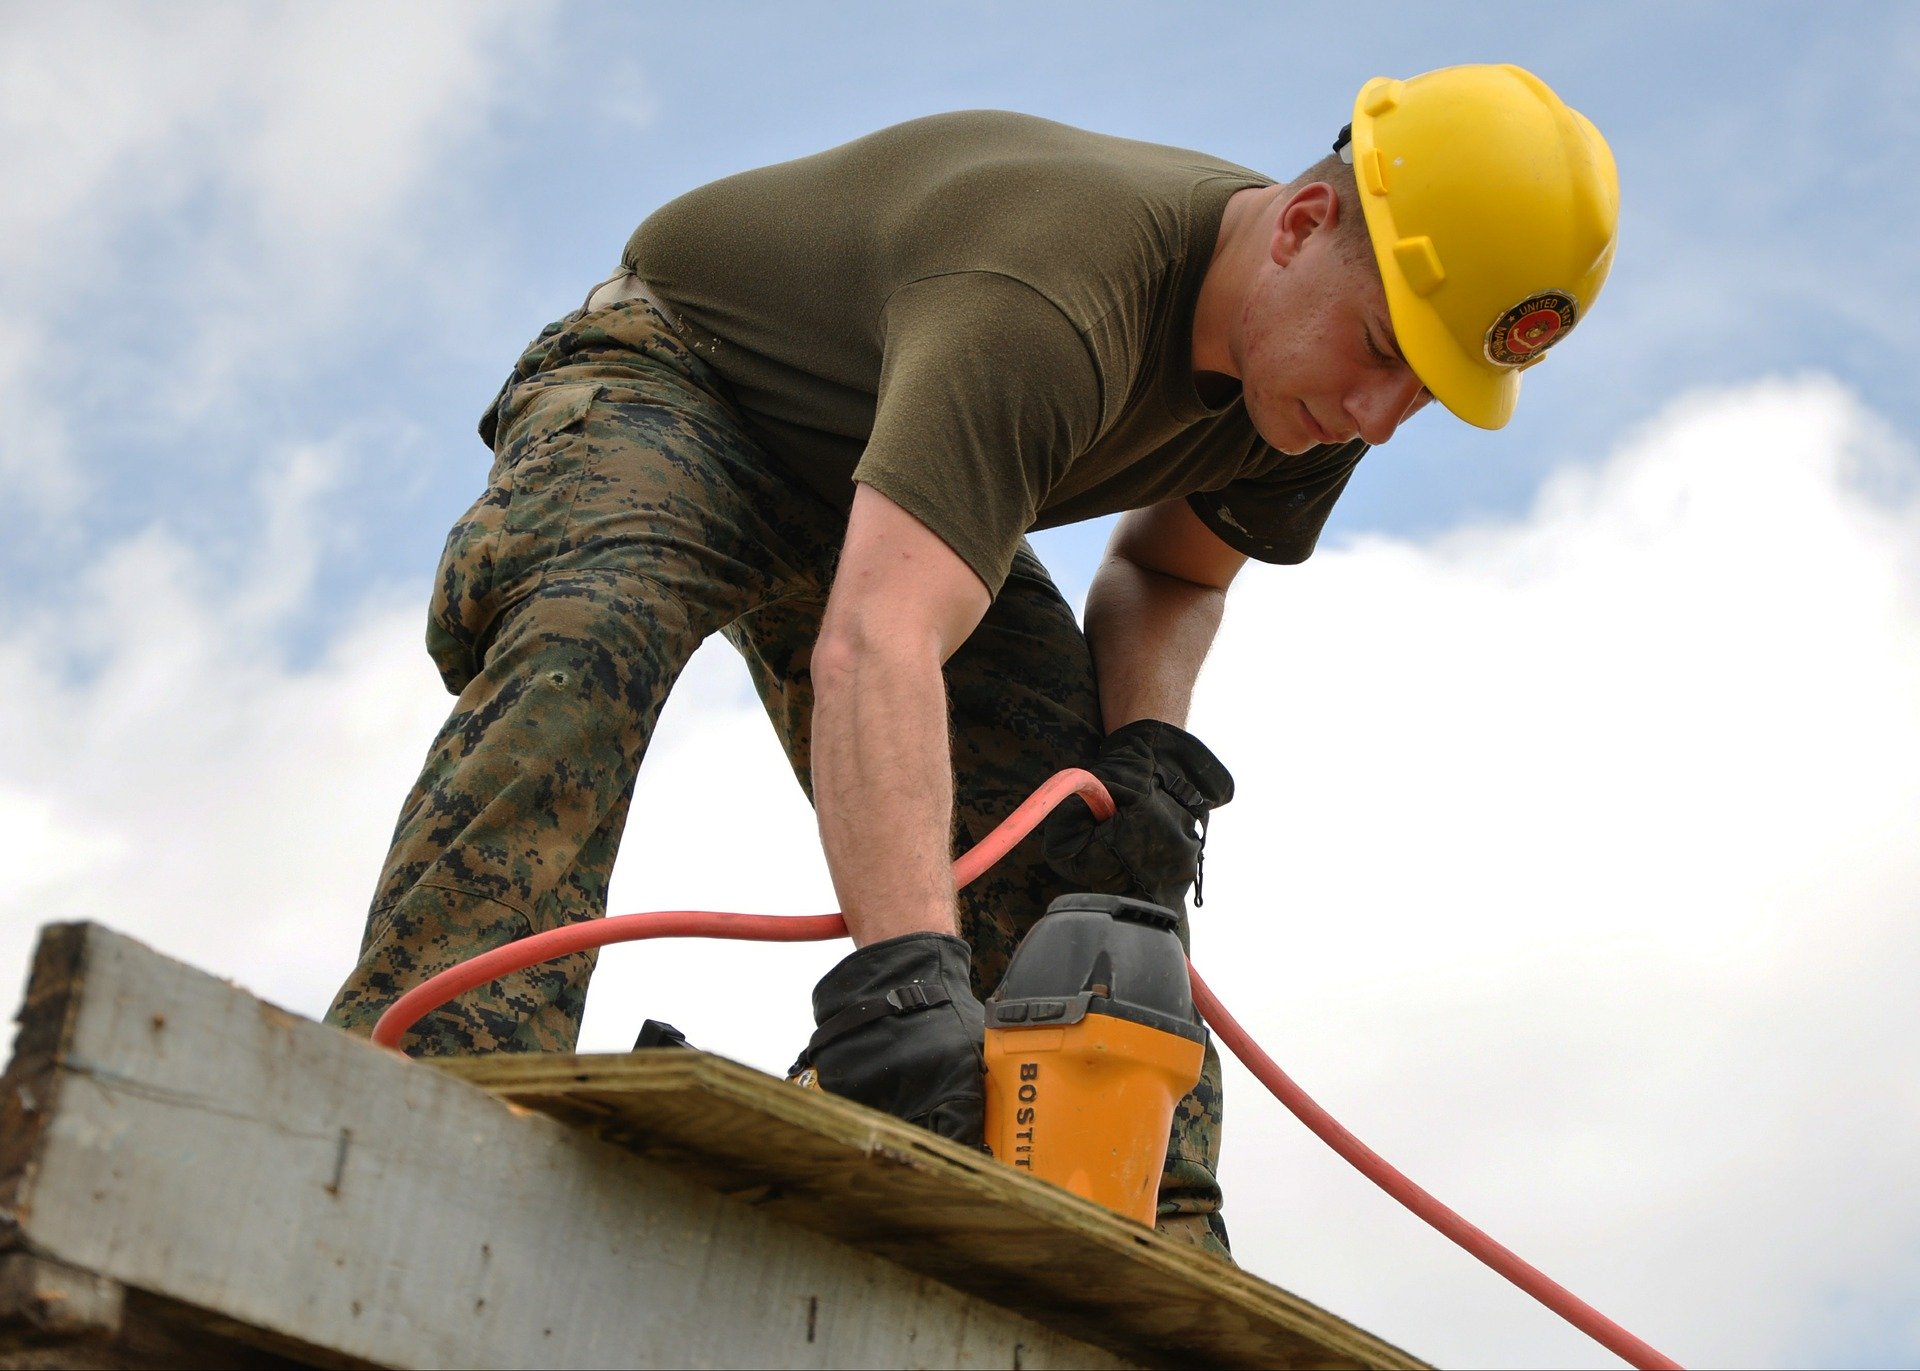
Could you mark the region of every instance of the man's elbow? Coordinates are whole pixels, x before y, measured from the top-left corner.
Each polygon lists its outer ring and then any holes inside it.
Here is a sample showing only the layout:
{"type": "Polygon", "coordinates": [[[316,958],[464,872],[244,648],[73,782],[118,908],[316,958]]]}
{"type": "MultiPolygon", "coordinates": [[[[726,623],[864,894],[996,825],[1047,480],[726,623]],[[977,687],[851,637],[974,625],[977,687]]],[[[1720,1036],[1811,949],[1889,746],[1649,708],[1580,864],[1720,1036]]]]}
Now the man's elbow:
{"type": "Polygon", "coordinates": [[[1245,555],[1226,545],[1199,518],[1184,501],[1171,501],[1123,515],[1107,547],[1106,561],[1168,582],[1224,593],[1247,560],[1245,555]]]}
{"type": "Polygon", "coordinates": [[[855,688],[859,683],[919,672],[939,672],[942,661],[936,635],[908,633],[857,610],[828,617],[813,650],[810,670],[816,693],[855,688]]]}

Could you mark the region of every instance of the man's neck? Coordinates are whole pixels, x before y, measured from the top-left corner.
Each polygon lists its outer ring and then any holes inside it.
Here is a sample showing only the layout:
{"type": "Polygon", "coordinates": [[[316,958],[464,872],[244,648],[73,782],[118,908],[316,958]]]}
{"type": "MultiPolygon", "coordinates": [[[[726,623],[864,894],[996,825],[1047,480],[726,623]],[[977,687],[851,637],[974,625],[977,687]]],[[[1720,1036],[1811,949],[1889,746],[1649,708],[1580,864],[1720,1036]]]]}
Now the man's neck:
{"type": "Polygon", "coordinates": [[[1212,256],[1197,299],[1193,325],[1192,356],[1196,382],[1204,386],[1209,375],[1239,380],[1239,368],[1234,359],[1233,337],[1244,295],[1261,263],[1266,260],[1270,231],[1268,211],[1286,191],[1284,184],[1266,187],[1250,187],[1231,195],[1223,213],[1212,256]]]}

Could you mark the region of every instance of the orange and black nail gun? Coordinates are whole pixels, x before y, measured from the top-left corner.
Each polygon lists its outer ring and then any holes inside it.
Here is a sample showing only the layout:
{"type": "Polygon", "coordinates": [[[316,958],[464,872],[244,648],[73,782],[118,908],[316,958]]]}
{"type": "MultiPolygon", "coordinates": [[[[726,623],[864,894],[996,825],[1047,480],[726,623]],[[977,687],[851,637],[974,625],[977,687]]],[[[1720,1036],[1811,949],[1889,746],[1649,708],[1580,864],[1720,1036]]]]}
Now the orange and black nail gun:
{"type": "Polygon", "coordinates": [[[1151,1226],[1174,1108],[1201,1074],[1207,1032],[1196,1017],[1175,913],[1154,904],[1116,896],[1085,894],[1058,898],[1019,946],[999,987],[986,1002],[986,1141],[995,1158],[1151,1226]]]}

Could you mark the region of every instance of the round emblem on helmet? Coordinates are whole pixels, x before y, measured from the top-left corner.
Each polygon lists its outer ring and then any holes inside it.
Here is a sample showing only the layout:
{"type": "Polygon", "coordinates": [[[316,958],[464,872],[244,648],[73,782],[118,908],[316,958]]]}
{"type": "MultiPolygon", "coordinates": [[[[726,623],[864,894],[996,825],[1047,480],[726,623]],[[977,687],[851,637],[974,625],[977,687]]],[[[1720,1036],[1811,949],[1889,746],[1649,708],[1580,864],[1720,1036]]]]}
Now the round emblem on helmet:
{"type": "Polygon", "coordinates": [[[1563,292],[1542,292],[1514,305],[1499,317],[1487,334],[1485,351],[1489,360],[1500,366],[1522,367],[1536,360],[1575,324],[1577,309],[1572,297],[1563,292]]]}

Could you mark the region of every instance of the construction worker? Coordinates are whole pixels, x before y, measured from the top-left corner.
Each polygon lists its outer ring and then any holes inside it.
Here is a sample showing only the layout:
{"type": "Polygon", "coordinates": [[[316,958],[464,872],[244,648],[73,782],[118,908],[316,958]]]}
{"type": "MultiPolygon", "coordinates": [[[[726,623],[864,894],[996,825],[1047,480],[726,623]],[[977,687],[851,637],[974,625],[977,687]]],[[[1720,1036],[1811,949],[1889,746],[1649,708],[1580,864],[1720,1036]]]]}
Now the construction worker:
{"type": "MultiPolygon", "coordinates": [[[[1497,429],[1512,413],[1520,377],[1585,316],[1611,264],[1617,190],[1611,155],[1593,126],[1518,67],[1463,67],[1365,85],[1333,153],[1286,184],[1214,158],[993,111],[934,116],[695,190],[652,213],[627,242],[619,272],[530,344],[479,426],[495,457],[486,491],[452,530],[436,581],[427,644],[456,703],[402,812],[357,963],[328,1018],[362,1034],[404,989],[481,949],[600,914],[637,771],[664,699],[697,645],[718,630],[740,651],[818,819],[826,858],[856,949],[814,989],[817,1035],[806,1056],[825,1087],[968,1142],[980,1140],[982,1005],[1021,936],[1057,894],[1090,889],[1146,897],[1183,913],[1209,811],[1233,795],[1228,770],[1181,726],[1229,584],[1247,560],[1304,561],[1356,464],[1432,398],[1472,424],[1497,429]],[[1084,765],[1108,782],[1120,810],[1100,825],[1077,800],[958,897],[948,865],[1055,770],[1084,765]],[[1023,539],[1030,530],[1121,513],[1085,607],[1085,632],[1023,539]],[[914,981],[947,991],[919,1011],[843,1014],[914,981]]],[[[423,1019],[405,1045],[419,1054],[572,1049],[593,958],[583,953],[507,977],[423,1019]]],[[[1218,1181],[1219,1061],[1210,1051],[1201,1082],[1177,1110],[1159,1197],[1161,1229],[1225,1253],[1218,1181]]]]}

